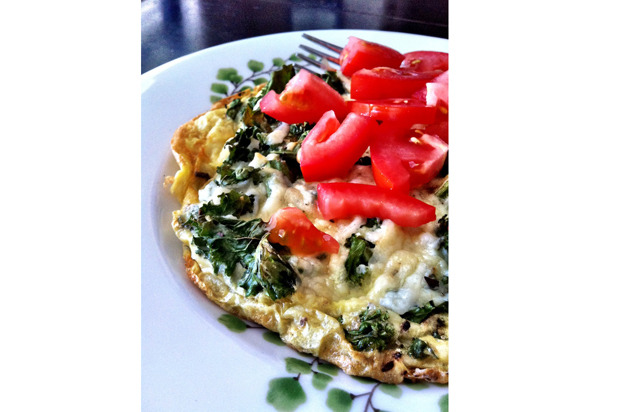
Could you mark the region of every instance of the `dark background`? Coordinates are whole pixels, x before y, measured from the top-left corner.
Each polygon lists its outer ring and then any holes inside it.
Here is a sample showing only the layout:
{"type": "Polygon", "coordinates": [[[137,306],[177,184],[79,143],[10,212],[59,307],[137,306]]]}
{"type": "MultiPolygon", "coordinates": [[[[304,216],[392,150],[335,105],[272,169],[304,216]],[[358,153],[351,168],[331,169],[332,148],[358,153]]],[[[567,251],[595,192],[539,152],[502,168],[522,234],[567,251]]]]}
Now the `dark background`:
{"type": "Polygon", "coordinates": [[[176,58],[205,48],[240,39],[281,32],[317,29],[365,29],[404,32],[443,38],[448,38],[448,0],[256,0],[252,1],[214,0],[141,0],[141,34],[142,52],[141,67],[142,73],[176,58]]]}

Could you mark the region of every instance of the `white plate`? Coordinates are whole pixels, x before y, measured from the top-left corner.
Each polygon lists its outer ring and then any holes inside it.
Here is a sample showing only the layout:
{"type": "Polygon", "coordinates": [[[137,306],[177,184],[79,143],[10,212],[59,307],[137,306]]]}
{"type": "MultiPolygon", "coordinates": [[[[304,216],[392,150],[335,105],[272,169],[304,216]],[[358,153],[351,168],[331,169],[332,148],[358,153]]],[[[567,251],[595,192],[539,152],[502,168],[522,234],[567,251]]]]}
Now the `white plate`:
{"type": "MultiPolygon", "coordinates": [[[[142,407],[144,411],[262,411],[275,410],[273,403],[281,410],[314,411],[329,410],[329,404],[337,410],[372,411],[369,401],[374,408],[392,411],[445,411],[448,403],[447,387],[443,385],[413,384],[395,386],[354,379],[341,372],[319,366],[315,360],[272,342],[273,335],[261,328],[251,327],[242,332],[234,332],[219,321],[224,312],[205,298],[185,276],[180,243],[171,230],[171,212],[179,206],[163,185],[165,176],[174,176],[176,166],[169,148],[170,139],[178,126],[210,108],[211,96],[218,96],[228,87],[228,94],[232,92],[231,82],[216,78],[231,72],[222,69],[234,68],[242,79],[253,76],[247,62],[254,61],[251,68],[268,70],[275,58],[286,60],[299,50],[297,45],[310,43],[301,38],[301,32],[292,32],[247,39],[206,49],[172,61],[142,75],[142,407]],[[294,387],[302,390],[295,403],[291,391],[294,387]],[[357,395],[353,400],[342,392],[357,395]]],[[[401,33],[354,30],[324,30],[307,32],[335,44],[344,45],[350,35],[391,46],[402,52],[417,50],[447,51],[447,40],[401,33]]]]}

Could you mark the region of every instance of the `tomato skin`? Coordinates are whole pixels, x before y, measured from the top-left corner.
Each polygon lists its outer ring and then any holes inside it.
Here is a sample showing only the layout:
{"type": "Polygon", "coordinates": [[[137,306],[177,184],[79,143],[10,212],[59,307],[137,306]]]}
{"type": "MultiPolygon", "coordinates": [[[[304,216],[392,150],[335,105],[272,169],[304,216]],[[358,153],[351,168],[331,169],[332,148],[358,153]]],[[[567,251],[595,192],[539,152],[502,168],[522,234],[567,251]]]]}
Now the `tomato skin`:
{"type": "Polygon", "coordinates": [[[442,108],[438,110],[436,118],[436,122],[426,126],[424,130],[425,133],[438,136],[439,138],[447,144],[449,143],[449,135],[448,112],[441,112],[442,108]]]}
{"type": "Polygon", "coordinates": [[[399,226],[408,227],[417,227],[430,222],[436,220],[435,207],[427,204],[406,194],[397,193],[377,186],[342,182],[343,183],[320,183],[317,188],[318,196],[318,208],[325,219],[332,219],[347,218],[355,216],[361,216],[369,218],[377,217],[383,219],[390,219],[399,226]]]}
{"type": "Polygon", "coordinates": [[[448,70],[431,81],[427,83],[426,88],[427,91],[426,98],[427,105],[432,106],[444,106],[448,107],[448,70]]]}
{"type": "Polygon", "coordinates": [[[385,121],[399,125],[403,128],[409,128],[416,124],[430,124],[435,121],[437,108],[434,106],[427,106],[424,101],[413,98],[406,99],[400,98],[392,99],[370,100],[351,100],[347,101],[348,109],[352,112],[383,122],[385,121]]]}
{"type": "Polygon", "coordinates": [[[371,69],[375,67],[399,67],[404,59],[404,55],[391,48],[375,43],[370,42],[351,36],[342,52],[340,54],[340,60],[341,72],[348,77],[360,69],[371,69]]]}
{"type": "Polygon", "coordinates": [[[325,252],[328,253],[338,253],[340,245],[333,237],[317,229],[301,210],[294,207],[289,207],[278,210],[270,219],[267,228],[270,232],[268,239],[271,243],[276,243],[287,246],[294,255],[303,256],[309,256],[325,252]]]}
{"type": "Polygon", "coordinates": [[[348,111],[343,97],[323,80],[302,68],[287,84],[282,92],[278,94],[271,90],[260,100],[260,108],[262,112],[280,121],[291,124],[305,122],[314,123],[318,121],[324,112],[333,109],[339,119],[344,119],[348,111]]]}
{"type": "Polygon", "coordinates": [[[416,72],[424,72],[428,71],[441,70],[445,71],[448,70],[448,53],[433,51],[414,51],[404,54],[404,59],[401,64],[401,68],[407,68],[416,72]]]}
{"type": "Polygon", "coordinates": [[[437,76],[443,72],[437,71],[419,73],[402,69],[397,69],[385,67],[379,67],[371,70],[363,69],[356,72],[351,76],[350,91],[350,98],[359,100],[368,99],[407,98],[412,96],[415,91],[425,87],[425,85],[437,76]]]}
{"type": "Polygon", "coordinates": [[[410,132],[405,132],[384,124],[382,130],[372,142],[370,147],[371,153],[373,175],[377,185],[386,189],[407,194],[410,190],[421,186],[432,180],[440,171],[446,159],[448,151],[448,145],[437,136],[425,133],[419,137],[411,136],[410,132]]]}
{"type": "Polygon", "coordinates": [[[353,113],[348,114],[340,125],[333,110],[325,113],[312,129],[303,141],[298,157],[303,177],[307,182],[320,181],[340,177],[345,177],[349,171],[366,150],[370,142],[374,125],[374,121],[366,117],[353,113]]]}

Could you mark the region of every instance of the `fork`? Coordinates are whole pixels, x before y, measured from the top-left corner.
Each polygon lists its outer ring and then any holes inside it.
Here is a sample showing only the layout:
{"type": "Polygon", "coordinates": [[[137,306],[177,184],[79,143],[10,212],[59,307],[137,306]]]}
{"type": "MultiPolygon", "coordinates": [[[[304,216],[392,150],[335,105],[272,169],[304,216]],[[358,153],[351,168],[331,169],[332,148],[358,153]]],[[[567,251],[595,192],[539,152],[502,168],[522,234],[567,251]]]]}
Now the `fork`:
{"type": "Polygon", "coordinates": [[[298,47],[310,53],[309,56],[297,52],[297,56],[304,61],[323,70],[333,70],[329,62],[334,64],[340,67],[339,56],[343,49],[343,48],[310,35],[303,33],[302,37],[323,47],[329,50],[336,52],[337,56],[332,55],[302,44],[298,47]],[[311,57],[313,55],[321,57],[323,61],[318,61],[311,57]]]}

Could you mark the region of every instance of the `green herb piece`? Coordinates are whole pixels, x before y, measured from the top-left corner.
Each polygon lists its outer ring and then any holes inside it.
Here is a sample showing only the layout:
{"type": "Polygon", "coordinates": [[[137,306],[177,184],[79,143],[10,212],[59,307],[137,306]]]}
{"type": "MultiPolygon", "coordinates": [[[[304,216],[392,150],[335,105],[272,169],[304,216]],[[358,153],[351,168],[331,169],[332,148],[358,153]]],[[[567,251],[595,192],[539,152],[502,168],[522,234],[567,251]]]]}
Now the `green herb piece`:
{"type": "Polygon", "coordinates": [[[292,137],[291,141],[295,141],[302,142],[308,133],[313,127],[316,124],[305,122],[303,123],[299,123],[290,125],[289,135],[292,137]]]}
{"type": "Polygon", "coordinates": [[[347,280],[352,284],[359,286],[362,284],[364,278],[370,274],[368,266],[369,261],[373,254],[372,249],[375,245],[361,237],[353,234],[351,237],[347,239],[344,246],[348,247],[350,250],[344,265],[347,275],[347,280]]]}
{"type": "Polygon", "coordinates": [[[334,89],[340,94],[344,94],[348,92],[340,78],[337,75],[336,71],[329,70],[325,73],[319,76],[330,86],[334,89]]]}
{"type": "Polygon", "coordinates": [[[226,106],[226,116],[232,119],[232,120],[236,119],[237,116],[240,111],[243,107],[243,105],[240,99],[235,99],[227,105],[226,106]]]}
{"type": "Polygon", "coordinates": [[[448,198],[449,192],[449,183],[448,179],[443,182],[443,184],[436,190],[435,195],[440,198],[444,199],[448,198]]]}
{"type": "Polygon", "coordinates": [[[220,200],[219,204],[214,204],[212,201],[201,205],[199,209],[200,216],[221,216],[232,215],[237,217],[253,211],[254,197],[253,195],[242,194],[233,190],[229,192],[220,194],[217,198],[220,200]]]}
{"type": "MultiPolygon", "coordinates": [[[[247,127],[256,126],[263,131],[268,132],[272,131],[272,125],[277,121],[261,112],[259,104],[259,100],[266,94],[263,88],[257,95],[250,97],[243,103],[239,110],[238,115],[240,119],[247,127]]],[[[254,84],[257,80],[259,84],[264,79],[254,79],[254,84]]],[[[236,116],[232,119],[237,120],[236,116]]]]}
{"type": "Polygon", "coordinates": [[[286,160],[279,160],[275,159],[268,162],[268,166],[276,170],[278,170],[292,182],[296,181],[298,174],[296,170],[289,168],[286,160]]]}
{"type": "Polygon", "coordinates": [[[438,220],[438,226],[436,230],[436,236],[440,238],[440,242],[439,247],[444,249],[448,252],[448,215],[445,215],[438,220]]]}
{"type": "Polygon", "coordinates": [[[293,65],[285,65],[279,70],[275,71],[271,73],[271,77],[269,81],[265,87],[265,92],[264,94],[273,89],[277,93],[281,93],[289,81],[296,73],[293,65]]]}
{"type": "Polygon", "coordinates": [[[254,153],[258,151],[259,144],[255,145],[254,140],[261,142],[264,138],[262,131],[257,126],[253,126],[241,129],[239,129],[233,138],[226,142],[225,147],[227,147],[229,151],[229,156],[223,163],[231,165],[239,161],[248,162],[252,160],[254,153]]]}
{"type": "Polygon", "coordinates": [[[416,307],[400,316],[403,318],[415,323],[419,324],[431,316],[435,314],[442,313],[448,313],[448,302],[444,302],[436,306],[431,301],[423,306],[416,307]]]}
{"type": "Polygon", "coordinates": [[[366,227],[371,229],[375,228],[379,228],[381,224],[381,219],[377,218],[367,218],[365,224],[360,227],[366,227]]]}
{"type": "Polygon", "coordinates": [[[216,169],[218,175],[215,181],[215,183],[221,186],[225,186],[234,185],[250,179],[252,180],[253,184],[259,183],[263,178],[259,170],[249,166],[233,167],[229,163],[224,163],[216,169]]]}
{"type": "Polygon", "coordinates": [[[246,257],[244,265],[247,269],[244,274],[238,285],[244,288],[246,296],[251,296],[263,291],[272,299],[276,300],[292,294],[294,291],[298,276],[293,268],[274,248],[268,241],[265,235],[259,243],[256,249],[255,253],[246,257]]]}
{"type": "Polygon", "coordinates": [[[436,358],[438,358],[433,351],[429,345],[423,340],[415,337],[408,351],[408,354],[413,357],[420,360],[424,359],[430,355],[436,358]]]}
{"type": "Polygon", "coordinates": [[[357,330],[345,331],[346,338],[356,350],[363,351],[375,350],[382,351],[393,342],[395,334],[394,328],[388,320],[389,316],[388,313],[379,309],[370,309],[369,307],[359,315],[360,326],[357,330]]]}
{"type": "Polygon", "coordinates": [[[198,217],[191,217],[184,225],[190,228],[193,234],[193,242],[197,248],[197,253],[203,256],[211,262],[215,273],[230,276],[234,272],[236,264],[240,263],[246,268],[246,262],[255,251],[266,231],[266,224],[260,219],[246,221],[219,217],[212,217],[207,220],[198,215],[198,217]]]}

